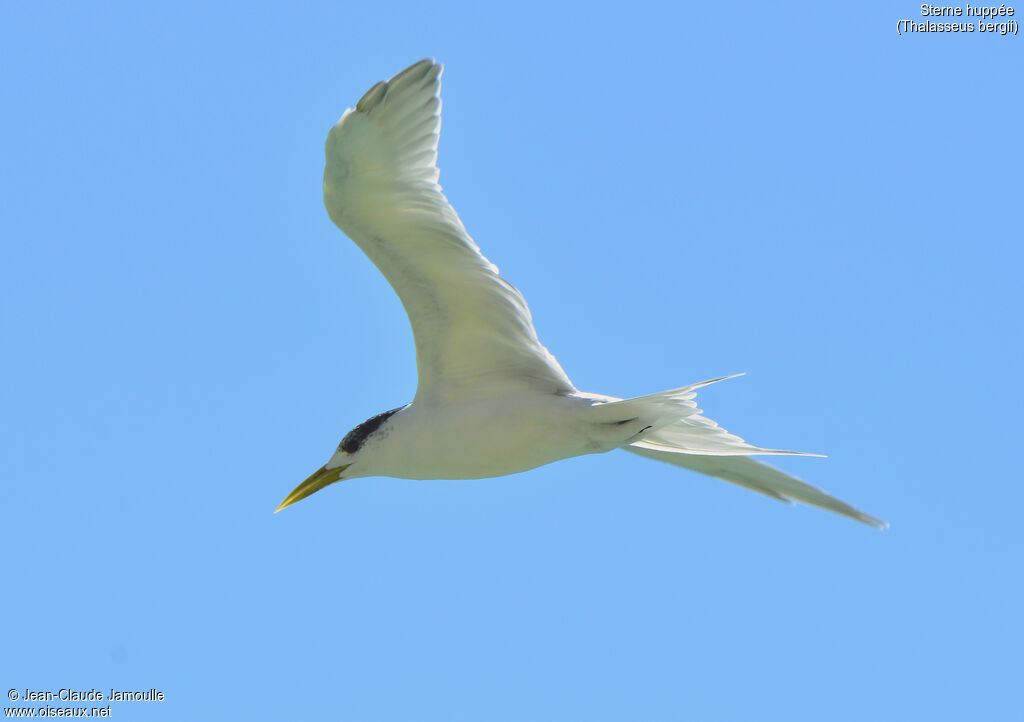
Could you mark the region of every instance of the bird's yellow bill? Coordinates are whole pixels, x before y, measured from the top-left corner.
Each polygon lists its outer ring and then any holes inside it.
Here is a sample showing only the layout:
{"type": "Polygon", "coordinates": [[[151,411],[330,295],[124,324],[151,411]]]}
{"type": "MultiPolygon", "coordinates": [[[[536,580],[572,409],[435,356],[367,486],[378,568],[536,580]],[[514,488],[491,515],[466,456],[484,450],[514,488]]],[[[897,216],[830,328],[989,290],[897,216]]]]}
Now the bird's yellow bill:
{"type": "Polygon", "coordinates": [[[311,475],[294,489],[279,505],[275,511],[276,513],[339,480],[342,473],[350,465],[345,465],[331,469],[323,466],[311,475]]]}

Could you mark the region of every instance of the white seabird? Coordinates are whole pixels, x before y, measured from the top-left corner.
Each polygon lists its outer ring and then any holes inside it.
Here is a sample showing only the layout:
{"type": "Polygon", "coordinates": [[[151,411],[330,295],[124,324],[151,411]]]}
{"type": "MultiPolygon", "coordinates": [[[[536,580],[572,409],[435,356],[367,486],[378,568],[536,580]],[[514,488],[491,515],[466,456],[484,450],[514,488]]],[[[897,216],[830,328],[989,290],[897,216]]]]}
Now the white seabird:
{"type": "Polygon", "coordinates": [[[277,512],[337,481],[376,475],[410,479],[474,479],[512,474],[571,457],[619,448],[729,481],[783,501],[801,501],[880,528],[886,523],[751,456],[797,453],[753,447],[704,416],[695,403],[696,390],[722,378],[637,398],[623,399],[578,391],[552,354],[539,341],[525,299],[482,254],[442,192],[436,160],[440,123],[440,78],[443,66],[425,59],[370,89],[327,134],[323,200],[331,220],[360,247],[393,286],[408,314],[415,339],[419,383],[412,403],[377,415],[349,431],[327,463],[294,489],[279,505],[277,512]]]}

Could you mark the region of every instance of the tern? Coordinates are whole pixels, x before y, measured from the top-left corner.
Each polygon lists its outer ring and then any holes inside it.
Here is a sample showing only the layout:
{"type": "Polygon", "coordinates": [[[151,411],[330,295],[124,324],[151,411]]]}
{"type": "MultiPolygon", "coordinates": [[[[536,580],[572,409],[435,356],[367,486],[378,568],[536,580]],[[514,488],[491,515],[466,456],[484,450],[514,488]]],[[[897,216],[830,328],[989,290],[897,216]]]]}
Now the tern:
{"type": "Polygon", "coordinates": [[[525,299],[481,252],[441,190],[436,161],[441,119],[440,64],[427,58],[370,88],[329,131],[325,146],[324,202],[331,220],[371,259],[397,293],[410,320],[416,348],[418,386],[412,403],[371,417],[346,434],[327,463],[296,487],[278,506],[277,512],[337,481],[380,475],[408,479],[477,479],[513,474],[571,457],[620,449],[709,475],[787,502],[803,502],[881,528],[886,523],[774,467],[749,457],[798,453],[752,446],[705,416],[695,403],[696,391],[725,377],[630,399],[578,391],[553,355],[540,343],[525,299]]]}

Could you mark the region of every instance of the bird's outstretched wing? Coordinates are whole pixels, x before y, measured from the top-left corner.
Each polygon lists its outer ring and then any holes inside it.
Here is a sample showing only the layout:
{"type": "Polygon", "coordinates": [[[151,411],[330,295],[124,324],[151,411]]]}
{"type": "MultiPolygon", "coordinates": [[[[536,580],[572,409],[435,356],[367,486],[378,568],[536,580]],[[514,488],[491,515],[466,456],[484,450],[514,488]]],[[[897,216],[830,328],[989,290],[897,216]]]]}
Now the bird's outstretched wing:
{"type": "Polygon", "coordinates": [[[331,219],[364,251],[392,285],[408,313],[415,340],[419,378],[417,397],[460,399],[488,393],[527,388],[558,394],[572,393],[575,389],[556,359],[540,344],[526,303],[520,292],[498,276],[498,269],[483,256],[438,185],[437,149],[440,126],[440,78],[443,66],[425,59],[370,89],[330,130],[326,143],[324,202],[331,219]]]}
{"type": "Polygon", "coordinates": [[[773,466],[746,456],[709,456],[674,452],[652,446],[635,445],[620,447],[636,454],[686,468],[730,482],[785,502],[797,501],[842,515],[880,529],[888,527],[888,523],[861,511],[833,496],[788,474],[773,466]]]}

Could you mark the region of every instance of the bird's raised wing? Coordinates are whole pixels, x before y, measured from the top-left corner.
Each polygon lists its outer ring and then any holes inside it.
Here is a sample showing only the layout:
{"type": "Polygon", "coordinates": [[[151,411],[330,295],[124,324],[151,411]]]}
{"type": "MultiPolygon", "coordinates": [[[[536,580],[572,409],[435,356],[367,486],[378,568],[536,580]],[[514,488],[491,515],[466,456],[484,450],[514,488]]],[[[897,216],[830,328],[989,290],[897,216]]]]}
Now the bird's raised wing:
{"type": "Polygon", "coordinates": [[[408,313],[415,340],[419,378],[417,397],[465,398],[507,389],[528,388],[560,395],[576,390],[554,357],[540,344],[526,303],[520,292],[498,276],[498,269],[483,256],[439,186],[436,160],[440,123],[440,64],[425,59],[370,89],[330,130],[326,143],[324,202],[331,219],[364,251],[392,285],[408,313]]]}

